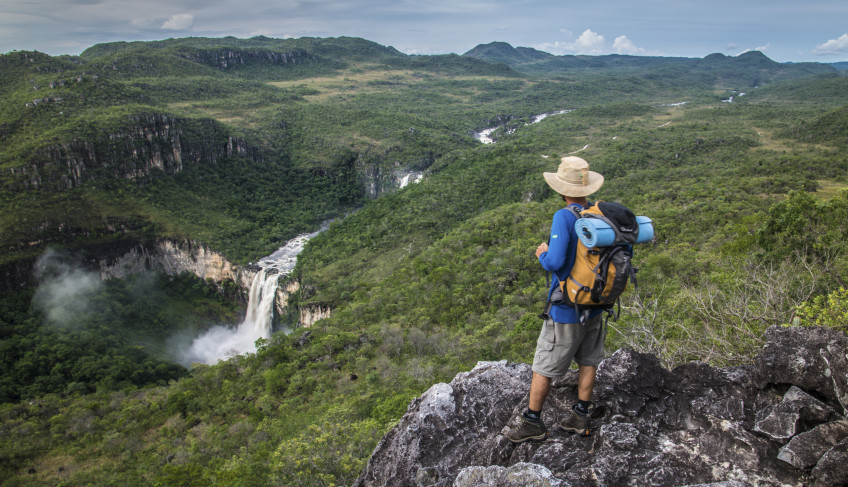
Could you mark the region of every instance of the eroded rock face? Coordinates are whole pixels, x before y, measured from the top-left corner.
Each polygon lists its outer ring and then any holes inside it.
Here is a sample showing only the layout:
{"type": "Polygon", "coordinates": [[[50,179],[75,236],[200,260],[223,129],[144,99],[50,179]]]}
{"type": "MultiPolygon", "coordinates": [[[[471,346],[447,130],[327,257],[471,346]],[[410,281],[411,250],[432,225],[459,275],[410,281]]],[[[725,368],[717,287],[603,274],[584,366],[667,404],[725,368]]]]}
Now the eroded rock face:
{"type": "Polygon", "coordinates": [[[193,120],[178,118],[165,114],[137,114],[127,118],[125,127],[102,133],[93,138],[68,140],[54,145],[40,148],[28,157],[28,164],[10,168],[11,183],[14,187],[56,192],[80,187],[84,183],[106,175],[131,180],[139,184],[145,184],[160,172],[173,175],[183,171],[186,166],[214,163],[224,157],[239,156],[248,157],[258,163],[263,161],[259,149],[249,146],[243,139],[229,135],[220,124],[211,119],[193,120]]]}
{"type": "Polygon", "coordinates": [[[829,400],[838,402],[842,409],[842,414],[848,414],[848,337],[843,333],[835,333],[825,328],[795,328],[773,327],[767,330],[767,342],[758,361],[756,379],[759,384],[793,384],[808,390],[813,389],[829,400]]]}
{"type": "Polygon", "coordinates": [[[454,487],[559,487],[563,485],[562,481],[554,477],[550,470],[540,465],[525,463],[519,463],[509,467],[495,466],[486,467],[474,466],[464,468],[459,474],[454,482],[454,487]]]}
{"type": "Polygon", "coordinates": [[[777,441],[787,441],[800,432],[808,429],[805,425],[825,422],[838,417],[838,413],[832,408],[795,386],[792,386],[779,403],[760,410],[757,414],[754,431],[765,435],[777,441]]]}
{"type": "Polygon", "coordinates": [[[822,486],[845,485],[848,481],[848,439],[842,441],[823,455],[812,472],[816,481],[814,485],[818,487],[822,486]]]}
{"type": "Polygon", "coordinates": [[[662,368],[655,356],[620,349],[600,365],[593,399],[597,405],[591,437],[580,437],[558,430],[555,424],[576,400],[576,371],[554,382],[542,415],[551,435],[546,441],[512,444],[501,433],[526,407],[531,373],[529,365],[482,361],[471,372],[459,374],[450,384],[437,384],[413,402],[397,427],[381,440],[356,486],[452,486],[528,485],[575,486],[629,485],[678,486],[734,486],[844,485],[848,468],[848,424],[842,414],[840,377],[845,376],[845,333],[817,328],[786,328],[769,330],[765,348],[755,365],[719,369],[696,361],[669,371],[662,368]],[[797,367],[800,359],[817,367],[819,377],[797,367]]]}
{"type": "Polygon", "coordinates": [[[133,274],[154,271],[170,275],[174,275],[184,272],[189,272],[204,280],[209,279],[217,283],[231,281],[244,289],[249,289],[257,270],[246,267],[241,267],[229,261],[221,254],[196,243],[188,241],[179,242],[167,240],[157,241],[152,247],[139,245],[132,248],[124,254],[108,260],[99,261],[101,279],[122,278],[133,274]]]}
{"type": "Polygon", "coordinates": [[[450,384],[436,384],[423,395],[413,401],[400,423],[379,442],[365,472],[357,481],[356,485],[371,486],[451,485],[460,470],[465,466],[498,464],[494,461],[480,462],[479,457],[487,454],[481,447],[481,439],[499,437],[500,429],[509,419],[516,404],[525,396],[531,375],[530,367],[525,364],[509,364],[505,362],[481,362],[472,371],[458,374],[450,384]]]}
{"type": "Polygon", "coordinates": [[[848,421],[843,420],[822,424],[811,430],[800,434],[794,437],[779,451],[778,458],[799,469],[811,468],[817,465],[822,457],[842,441],[848,439],[848,421]]]}

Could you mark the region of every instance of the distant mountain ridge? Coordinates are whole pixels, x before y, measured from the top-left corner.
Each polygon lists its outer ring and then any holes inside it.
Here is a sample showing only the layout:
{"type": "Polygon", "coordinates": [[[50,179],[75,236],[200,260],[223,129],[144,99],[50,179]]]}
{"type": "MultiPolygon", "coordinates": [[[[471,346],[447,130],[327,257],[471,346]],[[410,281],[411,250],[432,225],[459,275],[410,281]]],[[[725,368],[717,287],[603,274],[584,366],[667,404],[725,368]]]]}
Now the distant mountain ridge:
{"type": "Polygon", "coordinates": [[[504,42],[493,42],[488,44],[480,44],[462,55],[494,63],[503,63],[520,72],[539,75],[565,74],[571,71],[605,70],[616,69],[623,73],[642,74],[649,70],[668,69],[668,75],[688,74],[691,80],[726,87],[758,86],[763,83],[815,74],[837,72],[837,66],[818,63],[777,63],[758,51],[749,51],[734,57],[716,53],[700,58],[640,56],[612,54],[595,56],[585,55],[555,55],[527,47],[514,47],[504,42]]]}
{"type": "Polygon", "coordinates": [[[217,38],[186,38],[155,41],[120,42],[99,44],[91,47],[72,60],[106,67],[128,65],[138,67],[137,60],[148,60],[149,66],[139,74],[150,75],[150,67],[155,71],[174,69],[168,63],[179,63],[185,60],[230,73],[239,73],[253,77],[262,77],[278,79],[295,79],[318,75],[330,75],[354,62],[382,63],[394,68],[413,68],[428,64],[445,69],[464,71],[468,73],[513,76],[518,75],[505,65],[494,66],[488,61],[454,55],[426,56],[409,56],[393,48],[360,38],[351,37],[278,39],[259,36],[247,39],[231,37],[217,38]]]}

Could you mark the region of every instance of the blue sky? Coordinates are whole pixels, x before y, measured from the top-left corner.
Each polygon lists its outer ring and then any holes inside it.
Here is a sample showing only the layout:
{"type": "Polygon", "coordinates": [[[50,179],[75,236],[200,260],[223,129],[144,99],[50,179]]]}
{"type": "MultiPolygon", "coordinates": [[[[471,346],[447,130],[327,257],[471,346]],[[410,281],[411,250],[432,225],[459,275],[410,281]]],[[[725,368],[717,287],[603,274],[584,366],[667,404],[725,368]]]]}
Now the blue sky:
{"type": "Polygon", "coordinates": [[[718,52],[734,56],[749,50],[759,50],[778,62],[814,61],[827,62],[848,61],[848,0],[718,0],[706,1],[670,0],[523,0],[424,0],[239,0],[0,0],[0,53],[16,50],[36,50],[52,54],[76,54],[97,43],[122,40],[153,40],[180,37],[265,36],[282,38],[308,36],[319,37],[356,36],[394,47],[408,54],[464,53],[478,44],[499,41],[558,54],[622,54],[699,57],[718,52]]]}

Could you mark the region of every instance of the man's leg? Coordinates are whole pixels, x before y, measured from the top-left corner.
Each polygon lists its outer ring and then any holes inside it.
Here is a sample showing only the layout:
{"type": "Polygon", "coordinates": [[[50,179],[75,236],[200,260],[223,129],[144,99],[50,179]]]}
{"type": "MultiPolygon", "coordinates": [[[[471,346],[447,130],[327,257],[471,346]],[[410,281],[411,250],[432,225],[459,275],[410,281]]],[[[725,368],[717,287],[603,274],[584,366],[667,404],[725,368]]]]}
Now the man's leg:
{"type": "MultiPolygon", "coordinates": [[[[578,400],[590,402],[595,382],[597,367],[595,366],[578,366],[578,400]]],[[[531,387],[531,402],[533,397],[532,392],[532,384],[531,387]]],[[[535,373],[534,375],[534,382],[535,380],[535,373]]]]}
{"type": "Polygon", "coordinates": [[[519,420],[519,423],[506,432],[506,436],[511,442],[518,443],[529,440],[541,440],[547,438],[547,430],[541,419],[541,410],[550,389],[551,378],[547,377],[536,372],[533,372],[530,389],[530,396],[528,405],[528,409],[519,420]]]}
{"type": "Polygon", "coordinates": [[[580,365],[578,368],[578,383],[577,387],[578,397],[578,403],[562,417],[559,424],[560,428],[584,436],[590,435],[590,422],[589,415],[590,411],[592,394],[595,381],[597,367],[580,365]]]}
{"type": "MultiPolygon", "coordinates": [[[[529,405],[528,403],[529,409],[536,411],[541,411],[550,389],[551,378],[547,377],[536,372],[533,372],[530,390],[529,405]]],[[[594,381],[594,374],[593,376],[593,383],[594,381]]]]}
{"type": "MultiPolygon", "coordinates": [[[[564,416],[559,423],[560,428],[585,436],[590,435],[590,419],[592,405],[591,401],[597,373],[597,365],[578,365],[578,383],[577,387],[578,401],[564,416]]],[[[578,364],[584,363],[599,364],[603,357],[603,346],[604,334],[600,315],[591,319],[588,325],[587,333],[576,356],[578,364]]]]}

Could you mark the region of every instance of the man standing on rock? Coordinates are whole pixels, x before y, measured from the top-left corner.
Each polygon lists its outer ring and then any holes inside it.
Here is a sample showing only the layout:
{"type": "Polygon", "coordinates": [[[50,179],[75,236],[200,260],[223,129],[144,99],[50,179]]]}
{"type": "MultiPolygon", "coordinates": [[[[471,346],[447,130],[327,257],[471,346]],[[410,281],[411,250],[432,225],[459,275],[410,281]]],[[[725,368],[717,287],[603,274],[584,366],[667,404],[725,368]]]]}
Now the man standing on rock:
{"type": "MultiPolygon", "coordinates": [[[[538,340],[532,369],[533,373],[528,408],[518,420],[518,424],[506,432],[507,438],[515,443],[531,440],[543,440],[549,435],[541,417],[541,410],[549,392],[552,379],[566,374],[573,359],[578,365],[578,401],[557,424],[562,429],[582,435],[590,435],[591,400],[598,364],[603,360],[605,333],[601,317],[603,310],[592,310],[583,325],[575,309],[567,305],[549,305],[544,316],[545,320],[538,340]]],[[[542,267],[553,274],[552,285],[548,296],[560,282],[568,278],[575,261],[578,238],[574,229],[576,218],[572,212],[565,208],[556,212],[553,218],[549,243],[541,243],[535,252],[542,267]]],[[[561,195],[567,206],[575,206],[579,212],[590,205],[587,198],[602,186],[605,178],[600,174],[589,170],[589,165],[584,159],[572,156],[562,158],[557,173],[543,173],[548,186],[561,195]]]]}

